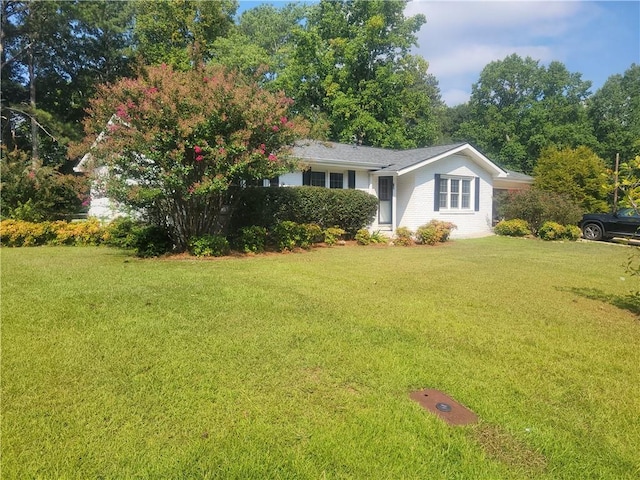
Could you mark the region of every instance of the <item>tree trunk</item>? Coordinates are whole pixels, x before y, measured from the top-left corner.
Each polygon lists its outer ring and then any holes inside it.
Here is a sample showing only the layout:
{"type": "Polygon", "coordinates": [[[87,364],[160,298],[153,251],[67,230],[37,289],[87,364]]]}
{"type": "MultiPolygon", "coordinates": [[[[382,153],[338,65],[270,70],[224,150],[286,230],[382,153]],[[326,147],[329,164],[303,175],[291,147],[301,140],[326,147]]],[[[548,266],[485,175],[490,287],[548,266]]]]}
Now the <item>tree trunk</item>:
{"type": "Polygon", "coordinates": [[[41,167],[41,164],[39,156],[38,143],[38,123],[36,119],[36,91],[34,59],[31,45],[28,49],[28,64],[29,82],[31,115],[31,133],[32,155],[32,168],[35,170],[41,167]]]}

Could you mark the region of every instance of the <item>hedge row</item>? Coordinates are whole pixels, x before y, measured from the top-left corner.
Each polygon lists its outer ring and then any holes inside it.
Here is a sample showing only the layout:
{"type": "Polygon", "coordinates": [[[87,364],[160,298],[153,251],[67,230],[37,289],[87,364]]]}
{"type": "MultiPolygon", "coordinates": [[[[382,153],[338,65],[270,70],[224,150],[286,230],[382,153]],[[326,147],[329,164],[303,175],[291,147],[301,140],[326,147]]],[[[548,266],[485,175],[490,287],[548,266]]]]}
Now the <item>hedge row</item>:
{"type": "Polygon", "coordinates": [[[97,245],[104,242],[106,231],[96,219],[91,219],[86,221],[74,222],[59,221],[51,222],[41,222],[37,223],[25,221],[8,219],[0,222],[0,244],[7,246],[67,245],[97,245]]]}
{"type": "Polygon", "coordinates": [[[376,197],[360,190],[348,189],[331,189],[305,186],[303,187],[271,188],[252,187],[244,189],[240,192],[230,223],[230,231],[237,232],[246,227],[255,226],[270,228],[283,221],[290,221],[300,224],[317,224],[323,229],[336,227],[344,230],[351,239],[359,230],[371,224],[374,220],[378,205],[376,197]]]}
{"type": "Polygon", "coordinates": [[[72,222],[61,221],[36,223],[25,221],[8,219],[0,222],[0,245],[13,247],[51,245],[68,245],[83,246],[104,244],[117,247],[135,250],[136,255],[143,257],[156,256],[170,251],[172,244],[166,232],[160,228],[139,223],[126,218],[120,218],[115,220],[108,225],[104,226],[94,217],[87,220],[72,222]]]}
{"type": "MultiPolygon", "coordinates": [[[[557,222],[547,221],[542,224],[536,231],[538,237],[544,240],[565,240],[574,241],[579,239],[581,235],[581,229],[575,225],[563,225],[557,222]]],[[[513,219],[509,220],[502,220],[494,227],[494,231],[497,235],[520,237],[534,235],[533,230],[528,222],[522,219],[513,219]]]]}
{"type": "MultiPolygon", "coordinates": [[[[161,255],[172,251],[172,243],[166,231],[159,227],[146,225],[127,218],[120,218],[103,227],[95,218],[86,221],[70,222],[59,221],[37,223],[13,220],[0,221],[0,245],[14,247],[48,245],[98,245],[103,244],[120,248],[131,249],[140,257],[149,257],[161,255]]],[[[323,242],[329,245],[335,245],[345,234],[344,229],[333,227],[322,229],[318,224],[300,224],[289,221],[277,222],[270,230],[259,226],[253,226],[242,228],[231,242],[223,235],[206,235],[192,239],[189,245],[189,252],[197,256],[220,256],[229,254],[231,246],[245,253],[263,253],[268,247],[281,251],[299,248],[309,248],[312,244],[323,242]]]]}

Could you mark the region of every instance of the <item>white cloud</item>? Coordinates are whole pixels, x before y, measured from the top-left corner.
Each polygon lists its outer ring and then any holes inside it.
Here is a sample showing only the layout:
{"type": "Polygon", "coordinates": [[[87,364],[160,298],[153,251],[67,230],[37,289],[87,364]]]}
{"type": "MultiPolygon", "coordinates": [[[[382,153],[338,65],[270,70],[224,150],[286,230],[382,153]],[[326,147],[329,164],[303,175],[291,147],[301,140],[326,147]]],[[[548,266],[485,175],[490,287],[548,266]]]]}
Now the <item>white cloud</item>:
{"type": "Polygon", "coordinates": [[[430,69],[432,72],[437,72],[437,78],[443,78],[465,74],[480,72],[485,66],[491,62],[499,59],[503,59],[511,54],[516,53],[522,57],[529,56],[536,60],[540,60],[544,62],[552,60],[554,57],[553,53],[548,47],[542,46],[517,46],[491,45],[476,44],[468,46],[460,46],[453,50],[446,51],[442,55],[434,57],[429,61],[430,69]]]}
{"type": "Polygon", "coordinates": [[[445,91],[441,91],[441,96],[443,101],[449,106],[454,106],[462,104],[468,102],[470,97],[470,92],[465,90],[457,89],[449,89],[445,91]]]}
{"type": "Polygon", "coordinates": [[[453,105],[463,97],[462,92],[467,92],[462,102],[468,100],[472,83],[476,82],[482,69],[490,62],[503,59],[514,53],[524,57],[529,56],[544,63],[554,60],[564,61],[568,50],[565,38],[569,33],[589,22],[600,9],[594,2],[566,1],[413,1],[406,6],[405,17],[423,13],[428,21],[417,34],[419,46],[413,53],[421,55],[429,62],[429,70],[439,81],[443,98],[447,104],[453,105]]]}

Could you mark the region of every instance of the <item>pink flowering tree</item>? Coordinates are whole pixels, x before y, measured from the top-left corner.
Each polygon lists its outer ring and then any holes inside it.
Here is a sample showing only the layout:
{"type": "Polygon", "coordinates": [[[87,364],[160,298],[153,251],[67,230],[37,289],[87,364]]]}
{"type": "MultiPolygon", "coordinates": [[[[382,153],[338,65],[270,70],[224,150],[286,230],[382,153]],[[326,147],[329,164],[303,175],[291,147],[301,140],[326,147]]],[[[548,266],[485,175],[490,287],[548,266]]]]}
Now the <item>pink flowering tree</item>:
{"type": "Polygon", "coordinates": [[[181,72],[164,65],[149,68],[137,78],[121,80],[114,84],[102,86],[91,103],[85,122],[85,141],[72,151],[77,154],[90,153],[92,163],[109,166],[107,189],[111,197],[137,210],[144,212],[157,222],[167,227],[178,249],[185,250],[190,239],[201,235],[221,232],[225,226],[223,208],[233,208],[234,191],[247,182],[276,176],[293,168],[296,164],[290,154],[294,141],[306,134],[305,124],[291,118],[292,100],[281,94],[275,94],[262,89],[252,79],[214,67],[181,72]]]}

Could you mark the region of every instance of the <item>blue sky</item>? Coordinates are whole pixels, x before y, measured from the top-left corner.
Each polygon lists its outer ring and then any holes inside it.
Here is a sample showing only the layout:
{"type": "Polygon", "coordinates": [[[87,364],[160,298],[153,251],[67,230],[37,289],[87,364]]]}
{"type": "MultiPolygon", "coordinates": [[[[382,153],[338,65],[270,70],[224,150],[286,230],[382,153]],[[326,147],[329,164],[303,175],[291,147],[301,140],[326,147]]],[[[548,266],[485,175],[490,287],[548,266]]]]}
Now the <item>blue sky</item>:
{"type": "MultiPolygon", "coordinates": [[[[423,56],[429,63],[429,71],[438,79],[443,99],[450,106],[466,102],[469,98],[472,84],[478,80],[481,71],[490,61],[500,60],[513,53],[523,57],[529,56],[545,65],[554,60],[562,62],[570,72],[581,73],[583,79],[593,82],[592,92],[596,92],[611,75],[624,73],[633,63],[640,64],[640,0],[618,1],[595,1],[573,0],[556,1],[540,0],[529,1],[443,0],[413,0],[406,6],[405,17],[421,13],[428,19],[418,34],[419,46],[412,52],[423,56]]],[[[251,2],[240,0],[240,10],[253,7],[261,3],[270,3],[279,6],[287,3],[282,1],[251,2]]]]}

